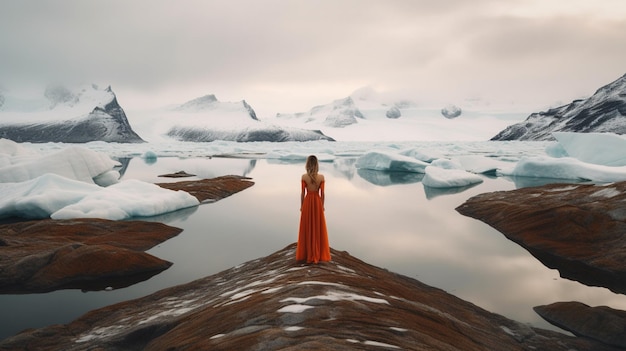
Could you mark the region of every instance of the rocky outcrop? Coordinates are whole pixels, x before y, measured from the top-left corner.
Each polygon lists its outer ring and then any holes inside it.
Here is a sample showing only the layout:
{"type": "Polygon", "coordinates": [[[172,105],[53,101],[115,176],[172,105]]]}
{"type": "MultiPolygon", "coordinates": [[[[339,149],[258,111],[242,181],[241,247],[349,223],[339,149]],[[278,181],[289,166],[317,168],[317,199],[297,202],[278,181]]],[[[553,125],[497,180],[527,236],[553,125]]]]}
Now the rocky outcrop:
{"type": "Polygon", "coordinates": [[[574,100],[572,103],[543,112],[533,113],[525,121],[509,126],[490,140],[553,140],[552,132],[609,132],[619,134],[626,134],[626,74],[615,81],[597,90],[594,95],[587,99],[581,100],[574,100]]]}
{"type": "Polygon", "coordinates": [[[471,198],[456,210],[462,214],[481,220],[503,233],[509,239],[521,245],[548,267],[558,269],[562,277],[578,281],[586,285],[603,286],[619,293],[626,293],[626,212],[626,181],[602,186],[574,184],[575,185],[559,184],[482,194],[471,198]]]}
{"type": "Polygon", "coordinates": [[[229,175],[215,178],[198,180],[187,181],[168,183],[158,183],[156,184],[164,188],[177,191],[180,190],[187,192],[194,196],[201,202],[213,202],[229,196],[233,194],[246,189],[254,184],[249,178],[240,176],[229,175]]]}
{"type": "Polygon", "coordinates": [[[553,304],[535,307],[534,310],[547,321],[561,328],[569,331],[576,335],[597,340],[609,345],[620,347],[626,349],[626,311],[616,310],[605,306],[593,307],[588,306],[579,302],[559,302],[553,304]]]}
{"type": "Polygon", "coordinates": [[[489,312],[440,290],[411,279],[365,263],[345,252],[332,250],[333,262],[317,265],[304,265],[295,263],[295,243],[269,256],[248,262],[208,277],[186,284],[162,290],[146,297],[95,310],[66,325],[57,325],[35,330],[28,330],[0,342],[0,350],[36,349],[41,350],[140,350],[200,349],[205,350],[391,350],[395,349],[412,350],[588,350],[605,351],[618,349],[594,341],[530,327],[489,312]]]}
{"type": "Polygon", "coordinates": [[[71,288],[90,290],[101,290],[109,287],[119,288],[131,285],[144,280],[170,267],[171,263],[142,252],[180,233],[181,229],[168,226],[160,223],[131,221],[112,221],[97,219],[73,219],[71,220],[44,220],[12,223],[0,225],[0,244],[2,252],[0,259],[0,293],[36,293],[71,288]]]}

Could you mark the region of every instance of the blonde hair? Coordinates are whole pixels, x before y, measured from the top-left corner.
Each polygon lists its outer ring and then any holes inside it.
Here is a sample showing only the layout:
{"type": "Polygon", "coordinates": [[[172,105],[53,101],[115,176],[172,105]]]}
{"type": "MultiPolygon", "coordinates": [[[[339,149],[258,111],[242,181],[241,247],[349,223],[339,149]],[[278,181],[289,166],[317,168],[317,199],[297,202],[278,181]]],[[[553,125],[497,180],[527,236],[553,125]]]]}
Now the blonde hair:
{"type": "Polygon", "coordinates": [[[316,179],[319,169],[318,160],[316,156],[315,155],[311,155],[307,157],[305,168],[306,168],[307,173],[311,179],[311,180],[315,185],[317,183],[316,179]]]}

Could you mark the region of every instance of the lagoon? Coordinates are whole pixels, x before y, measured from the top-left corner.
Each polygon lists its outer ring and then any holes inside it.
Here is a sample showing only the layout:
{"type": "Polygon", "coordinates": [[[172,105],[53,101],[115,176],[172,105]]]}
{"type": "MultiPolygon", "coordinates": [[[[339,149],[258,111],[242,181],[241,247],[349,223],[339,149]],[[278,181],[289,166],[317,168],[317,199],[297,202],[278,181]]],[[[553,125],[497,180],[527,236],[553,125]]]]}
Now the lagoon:
{"type": "MultiPolygon", "coordinates": [[[[329,159],[320,164],[320,172],[326,175],[326,216],[331,247],[346,252],[366,262],[416,279],[439,288],[490,311],[533,326],[558,330],[537,316],[531,307],[561,301],[579,301],[592,306],[603,305],[626,310],[626,297],[602,288],[590,287],[559,277],[558,271],[546,268],[525,250],[482,222],[458,214],[454,209],[471,196],[487,192],[545,183],[550,180],[514,180],[501,177],[482,176],[484,182],[470,188],[439,190],[423,187],[420,174],[364,171],[355,169],[356,157],[345,151],[343,156],[329,159]]],[[[5,338],[24,329],[68,322],[91,310],[117,302],[144,296],[167,287],[188,282],[272,253],[296,241],[299,216],[300,175],[304,172],[304,160],[291,161],[268,158],[194,157],[123,158],[122,179],[136,179],[152,182],[180,181],[157,176],[183,170],[202,179],[230,174],[248,176],[255,182],[254,186],[223,200],[149,219],[185,229],[181,234],[149,250],[151,254],[174,263],[171,268],[150,279],[127,288],[110,291],[87,292],[64,290],[44,294],[0,295],[0,338],[5,338]]]]}

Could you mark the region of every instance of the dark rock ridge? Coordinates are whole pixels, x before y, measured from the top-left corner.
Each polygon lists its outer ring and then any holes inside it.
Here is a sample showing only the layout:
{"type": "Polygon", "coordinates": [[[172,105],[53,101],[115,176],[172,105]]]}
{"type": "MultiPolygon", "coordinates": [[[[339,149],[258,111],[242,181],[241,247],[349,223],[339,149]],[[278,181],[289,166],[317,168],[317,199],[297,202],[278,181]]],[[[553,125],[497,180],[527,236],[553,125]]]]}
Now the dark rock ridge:
{"type": "Polygon", "coordinates": [[[160,291],[145,297],[94,310],[66,325],[55,325],[35,330],[28,330],[0,342],[0,350],[172,350],[176,349],[203,350],[437,350],[588,350],[605,351],[618,349],[592,340],[534,328],[489,312],[440,290],[423,284],[416,280],[369,265],[343,252],[332,250],[333,262],[317,265],[295,264],[295,243],[269,256],[248,262],[208,277],[160,291]]]}
{"type": "Polygon", "coordinates": [[[181,141],[204,142],[210,142],[220,140],[242,142],[257,142],[261,141],[270,142],[303,141],[325,140],[330,141],[334,141],[334,139],[325,135],[319,130],[309,130],[294,128],[281,127],[273,125],[260,125],[257,127],[249,127],[238,129],[227,130],[196,127],[190,127],[180,126],[171,128],[167,133],[168,136],[181,141]]]}
{"type": "Polygon", "coordinates": [[[620,347],[626,349],[626,311],[616,310],[605,306],[591,307],[579,302],[559,302],[553,304],[535,307],[534,310],[547,321],[561,328],[569,331],[576,335],[597,340],[609,345],[620,347]]]}
{"type": "Polygon", "coordinates": [[[606,287],[617,293],[626,293],[626,212],[626,181],[607,185],[555,184],[536,187],[482,194],[472,197],[456,209],[462,214],[481,220],[503,233],[506,237],[522,246],[549,268],[558,269],[562,277],[578,281],[587,285],[606,287]]]}
{"type": "MultiPolygon", "coordinates": [[[[27,142],[40,143],[51,142],[82,143],[94,141],[129,143],[145,142],[132,129],[124,112],[112,90],[109,86],[105,91],[112,95],[112,99],[103,106],[97,106],[86,116],[60,121],[41,123],[26,123],[0,124],[0,138],[4,138],[19,142],[27,142]]],[[[76,98],[67,91],[60,88],[50,89],[46,90],[46,95],[50,100],[53,107],[62,102],[72,102],[76,98]]]]}
{"type": "Polygon", "coordinates": [[[131,285],[144,280],[170,267],[171,263],[142,252],[180,233],[181,229],[168,226],[160,223],[133,221],[112,221],[97,219],[44,220],[12,223],[0,225],[0,244],[2,252],[0,259],[0,293],[36,293],[73,288],[87,290],[101,290],[108,287],[119,288],[131,285]]]}
{"type": "Polygon", "coordinates": [[[525,121],[509,126],[490,140],[555,140],[550,133],[555,132],[610,132],[618,134],[626,134],[626,74],[615,81],[597,90],[594,95],[586,99],[576,100],[569,104],[546,111],[531,114],[525,121]]]}

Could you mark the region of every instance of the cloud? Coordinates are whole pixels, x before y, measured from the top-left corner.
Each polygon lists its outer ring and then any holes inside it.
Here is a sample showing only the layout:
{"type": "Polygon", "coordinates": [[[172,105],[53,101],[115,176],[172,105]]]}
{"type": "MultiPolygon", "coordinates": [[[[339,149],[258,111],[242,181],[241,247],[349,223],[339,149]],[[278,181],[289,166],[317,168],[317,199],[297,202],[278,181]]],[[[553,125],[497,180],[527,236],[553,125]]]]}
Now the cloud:
{"type": "Polygon", "coordinates": [[[361,86],[370,85],[382,90],[402,90],[425,101],[459,99],[470,96],[504,100],[551,101],[591,91],[623,75],[626,50],[620,43],[626,26],[626,6],[613,0],[588,1],[484,0],[470,2],[461,0],[427,1],[320,0],[315,2],[270,0],[262,1],[118,1],[43,0],[39,1],[2,1],[0,6],[0,83],[8,87],[15,82],[57,80],[95,81],[136,96],[128,104],[141,100],[150,103],[150,97],[180,102],[211,92],[226,99],[246,99],[283,112],[303,111],[316,104],[343,97],[361,86]]]}

